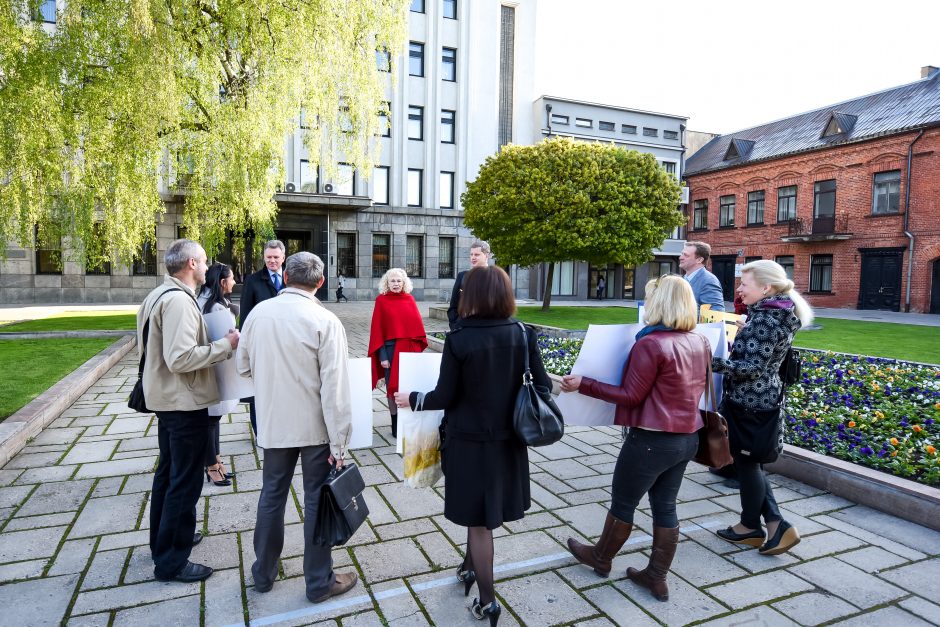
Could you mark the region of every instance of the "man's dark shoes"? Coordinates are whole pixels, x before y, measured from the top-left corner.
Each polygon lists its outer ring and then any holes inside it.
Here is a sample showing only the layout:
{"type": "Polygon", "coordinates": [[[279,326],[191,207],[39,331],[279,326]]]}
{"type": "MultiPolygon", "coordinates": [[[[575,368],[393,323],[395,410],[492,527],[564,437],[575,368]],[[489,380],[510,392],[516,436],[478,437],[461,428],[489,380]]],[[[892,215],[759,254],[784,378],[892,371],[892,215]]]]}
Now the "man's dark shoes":
{"type": "Polygon", "coordinates": [[[355,586],[358,580],[358,575],[354,572],[349,572],[345,573],[336,573],[334,582],[327,593],[316,599],[308,599],[314,603],[320,603],[326,601],[332,597],[340,595],[346,592],[355,586]]]}
{"type": "Polygon", "coordinates": [[[195,532],[193,537],[192,546],[194,547],[200,543],[203,539],[203,534],[199,532],[195,532]]]}
{"type": "Polygon", "coordinates": [[[208,578],[214,572],[212,568],[199,564],[187,562],[185,566],[174,576],[167,578],[156,576],[156,579],[160,581],[175,581],[187,583],[202,581],[208,578]]]}
{"type": "Polygon", "coordinates": [[[776,531],[772,537],[758,549],[761,555],[777,555],[786,552],[799,543],[801,539],[799,533],[796,528],[786,521],[781,521],[778,526],[776,531]]]}
{"type": "Polygon", "coordinates": [[[745,533],[738,533],[734,531],[733,527],[730,526],[727,528],[716,532],[718,536],[730,542],[747,545],[755,547],[759,547],[764,543],[765,537],[763,529],[759,529],[745,533]]]}

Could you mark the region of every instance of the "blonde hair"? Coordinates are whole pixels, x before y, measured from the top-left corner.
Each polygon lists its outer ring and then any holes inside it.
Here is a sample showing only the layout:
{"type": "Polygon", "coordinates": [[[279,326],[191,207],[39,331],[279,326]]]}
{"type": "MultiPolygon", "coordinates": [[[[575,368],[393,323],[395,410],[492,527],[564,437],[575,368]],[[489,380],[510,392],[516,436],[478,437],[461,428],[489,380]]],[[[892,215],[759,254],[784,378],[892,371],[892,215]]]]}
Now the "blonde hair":
{"type": "Polygon", "coordinates": [[[413,290],[413,283],[404,270],[400,268],[391,268],[381,277],[379,284],[379,294],[385,294],[389,292],[389,280],[392,275],[397,275],[403,279],[404,284],[402,292],[410,294],[413,290]]]}
{"type": "Polygon", "coordinates": [[[811,307],[801,295],[795,290],[793,281],[787,278],[784,268],[776,262],[769,260],[757,260],[743,266],[742,271],[751,274],[757,286],[770,288],[774,293],[787,296],[795,303],[794,313],[800,320],[803,327],[809,326],[815,316],[811,307]]]}
{"type": "Polygon", "coordinates": [[[661,324],[676,330],[685,331],[691,331],[697,326],[697,309],[693,291],[690,284],[684,278],[674,275],[665,275],[654,281],[650,281],[646,287],[646,299],[644,305],[644,320],[647,325],[661,324]]]}

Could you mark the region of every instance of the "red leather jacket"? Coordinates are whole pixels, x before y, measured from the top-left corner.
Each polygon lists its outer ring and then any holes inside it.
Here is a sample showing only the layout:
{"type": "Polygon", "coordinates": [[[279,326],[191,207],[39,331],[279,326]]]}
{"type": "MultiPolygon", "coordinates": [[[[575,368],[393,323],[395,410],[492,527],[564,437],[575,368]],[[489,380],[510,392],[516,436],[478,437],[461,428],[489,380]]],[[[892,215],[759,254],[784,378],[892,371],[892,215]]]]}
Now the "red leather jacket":
{"type": "Polygon", "coordinates": [[[708,363],[712,356],[707,339],[693,332],[658,331],[641,338],[632,349],[620,386],[608,384],[584,377],[579,387],[579,393],[616,404],[615,425],[678,433],[694,433],[704,426],[698,409],[700,400],[705,390],[708,363]]]}

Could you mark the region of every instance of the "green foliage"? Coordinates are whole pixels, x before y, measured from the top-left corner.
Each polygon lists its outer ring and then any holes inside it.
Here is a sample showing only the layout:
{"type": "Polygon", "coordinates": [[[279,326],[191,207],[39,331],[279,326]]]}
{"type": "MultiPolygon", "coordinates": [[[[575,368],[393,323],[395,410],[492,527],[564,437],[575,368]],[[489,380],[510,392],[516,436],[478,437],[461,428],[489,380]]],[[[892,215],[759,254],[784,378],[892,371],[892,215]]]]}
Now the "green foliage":
{"type": "Polygon", "coordinates": [[[154,240],[154,225],[164,211],[160,182],[186,187],[184,220],[188,235],[202,241],[211,252],[223,242],[225,231],[270,233],[276,212],[273,194],[283,180],[284,139],[294,130],[301,110],[310,128],[303,137],[313,163],[323,155],[328,170],[340,159],[368,172],[380,120],[377,116],[390,75],[376,72],[375,49],[387,48],[396,59],[406,35],[408,0],[69,0],[54,29],[28,19],[38,0],[0,0],[0,252],[11,242],[32,246],[33,225],[38,223],[40,241],[55,245],[62,236],[67,249],[75,237],[78,255],[94,265],[115,258],[126,263],[138,255],[144,242],[154,240]],[[329,132],[341,126],[350,132],[329,132]]]}
{"type": "Polygon", "coordinates": [[[546,140],[534,146],[506,146],[498,154],[487,159],[475,181],[469,183],[462,197],[466,225],[479,237],[488,240],[500,263],[528,266],[538,263],[577,260],[598,264],[617,263],[632,265],[647,261],[671,230],[686,222],[679,210],[680,188],[674,177],[661,168],[653,156],[605,144],[580,142],[559,138],[546,140]]]}

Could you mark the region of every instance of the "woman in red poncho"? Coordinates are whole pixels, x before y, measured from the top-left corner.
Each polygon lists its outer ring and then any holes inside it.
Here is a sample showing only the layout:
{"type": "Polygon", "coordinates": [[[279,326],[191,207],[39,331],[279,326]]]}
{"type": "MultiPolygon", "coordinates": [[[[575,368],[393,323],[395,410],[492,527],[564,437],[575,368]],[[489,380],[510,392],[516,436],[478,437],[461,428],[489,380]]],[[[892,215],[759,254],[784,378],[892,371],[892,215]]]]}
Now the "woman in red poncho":
{"type": "Polygon", "coordinates": [[[372,381],[374,390],[380,379],[385,378],[389,410],[391,418],[391,431],[393,437],[397,437],[397,408],[394,401],[394,394],[398,389],[398,373],[399,355],[403,352],[422,352],[427,346],[426,333],[420,313],[414,299],[410,294],[414,285],[401,268],[391,268],[381,279],[379,285],[379,295],[376,300],[372,320],[368,352],[372,362],[372,381]]]}

